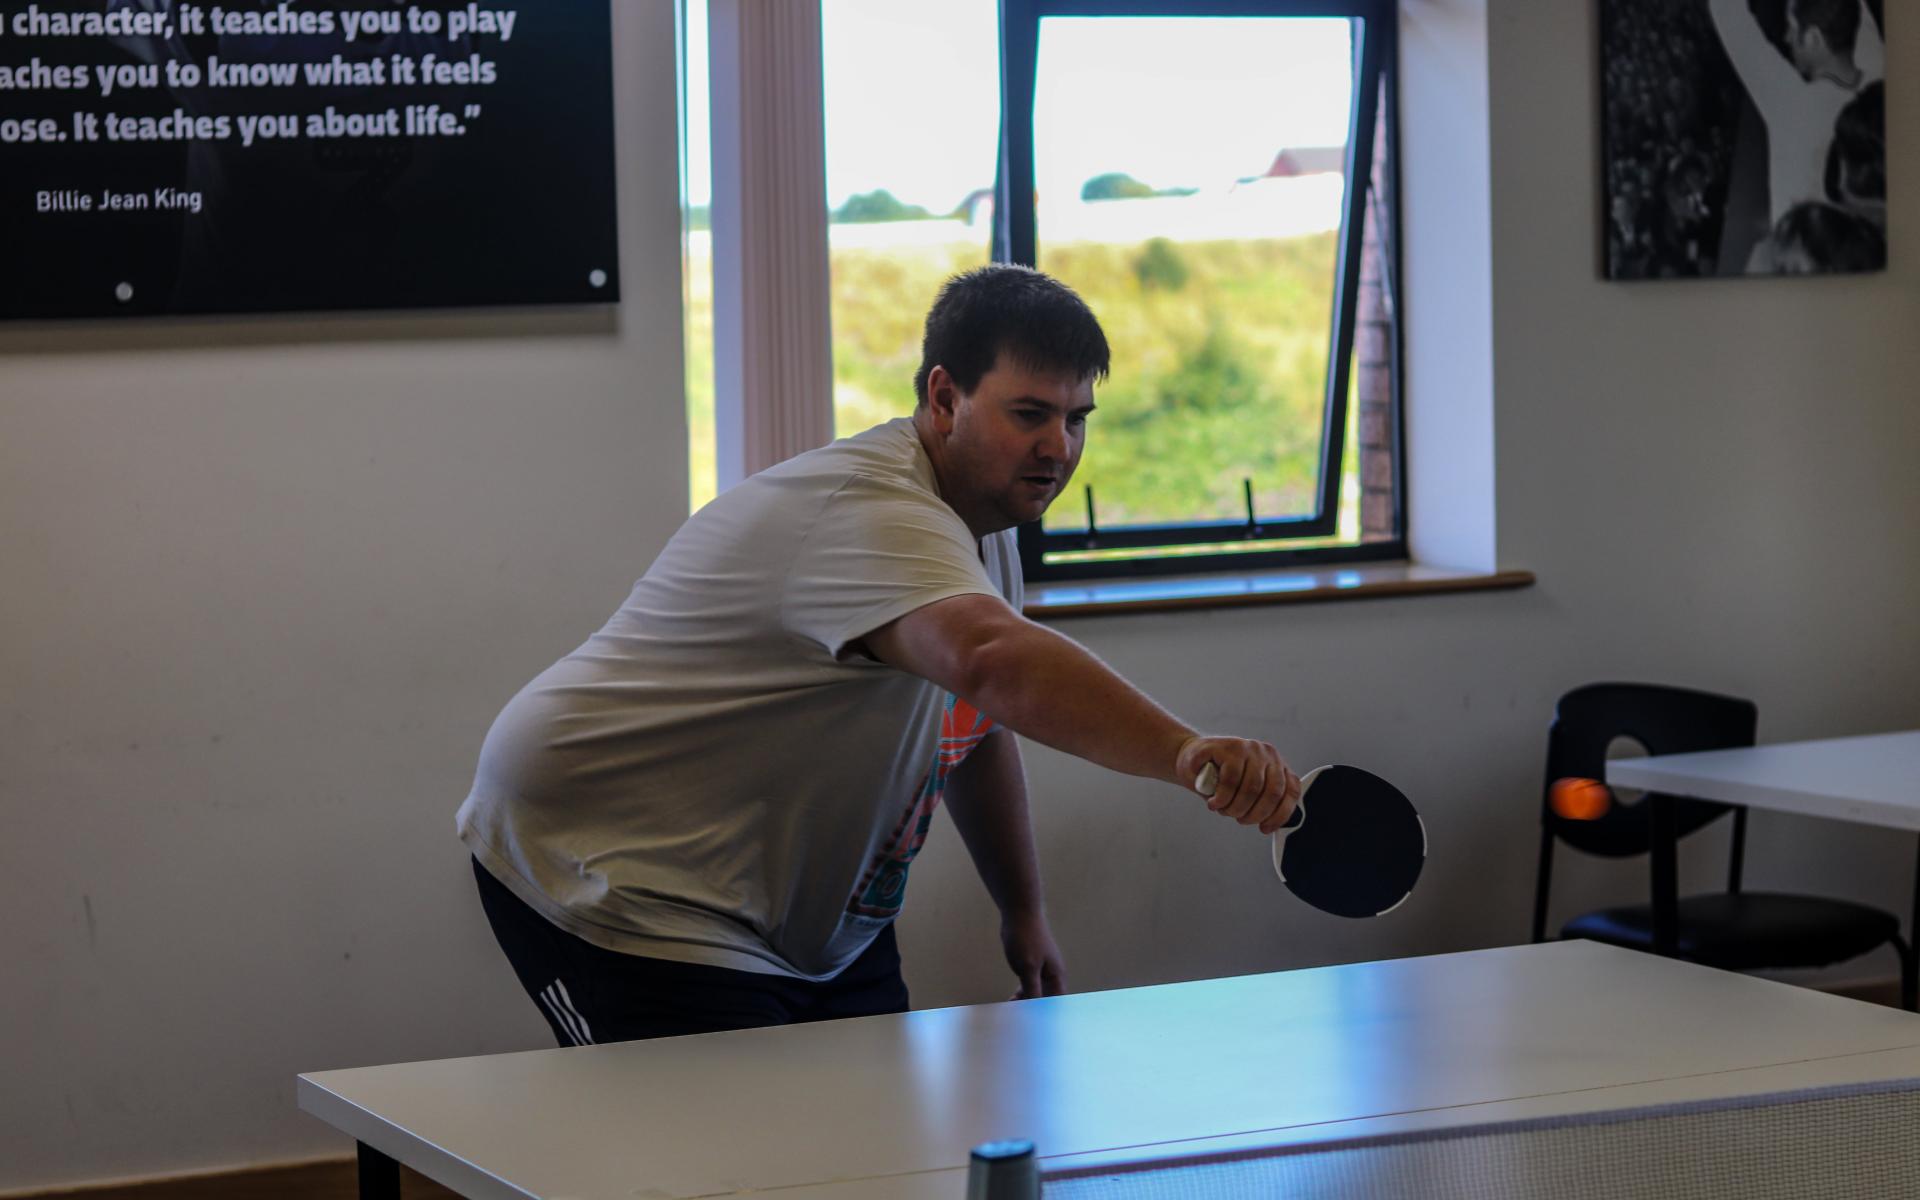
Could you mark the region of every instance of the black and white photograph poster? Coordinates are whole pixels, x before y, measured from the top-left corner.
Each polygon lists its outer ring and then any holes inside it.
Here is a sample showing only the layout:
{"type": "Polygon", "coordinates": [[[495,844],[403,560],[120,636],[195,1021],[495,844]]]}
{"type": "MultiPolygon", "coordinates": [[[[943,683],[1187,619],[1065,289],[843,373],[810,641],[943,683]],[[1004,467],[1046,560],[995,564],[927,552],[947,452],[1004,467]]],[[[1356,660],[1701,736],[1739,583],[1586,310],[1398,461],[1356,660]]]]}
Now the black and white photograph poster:
{"type": "Polygon", "coordinates": [[[618,300],[610,0],[221,0],[0,0],[0,320],[492,305],[613,303],[618,300]]]}
{"type": "Polygon", "coordinates": [[[1720,276],[1865,272],[1884,269],[1887,259],[1884,0],[1602,0],[1604,270],[1609,279],[1625,280],[1720,276]]]}

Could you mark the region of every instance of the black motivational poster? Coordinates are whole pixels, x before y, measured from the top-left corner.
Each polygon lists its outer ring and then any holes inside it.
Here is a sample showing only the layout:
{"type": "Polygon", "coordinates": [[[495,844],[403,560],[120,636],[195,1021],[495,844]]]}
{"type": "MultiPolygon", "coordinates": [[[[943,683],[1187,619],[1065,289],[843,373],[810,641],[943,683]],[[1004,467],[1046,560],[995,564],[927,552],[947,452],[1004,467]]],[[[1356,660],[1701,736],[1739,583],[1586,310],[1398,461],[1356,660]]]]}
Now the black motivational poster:
{"type": "Polygon", "coordinates": [[[614,176],[610,0],[473,3],[309,0],[186,3],[179,0],[0,0],[0,318],[40,318],[617,301],[619,294],[614,176]]]}

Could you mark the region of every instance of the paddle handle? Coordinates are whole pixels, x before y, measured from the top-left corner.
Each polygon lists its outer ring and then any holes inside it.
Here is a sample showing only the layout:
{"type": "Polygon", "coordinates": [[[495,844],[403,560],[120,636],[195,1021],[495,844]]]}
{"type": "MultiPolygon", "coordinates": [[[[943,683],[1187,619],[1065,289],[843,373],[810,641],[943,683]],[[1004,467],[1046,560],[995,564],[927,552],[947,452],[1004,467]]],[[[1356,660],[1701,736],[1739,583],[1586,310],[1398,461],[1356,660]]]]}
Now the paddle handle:
{"type": "MultiPolygon", "coordinates": [[[[1327,768],[1321,767],[1315,769],[1302,778],[1301,796],[1287,822],[1277,830],[1275,836],[1279,837],[1300,827],[1305,818],[1306,802],[1306,792],[1317,775],[1327,768]]],[[[1211,799],[1217,790],[1219,774],[1217,764],[1209,760],[1204,766],[1194,782],[1193,790],[1202,797],[1211,799]]]]}

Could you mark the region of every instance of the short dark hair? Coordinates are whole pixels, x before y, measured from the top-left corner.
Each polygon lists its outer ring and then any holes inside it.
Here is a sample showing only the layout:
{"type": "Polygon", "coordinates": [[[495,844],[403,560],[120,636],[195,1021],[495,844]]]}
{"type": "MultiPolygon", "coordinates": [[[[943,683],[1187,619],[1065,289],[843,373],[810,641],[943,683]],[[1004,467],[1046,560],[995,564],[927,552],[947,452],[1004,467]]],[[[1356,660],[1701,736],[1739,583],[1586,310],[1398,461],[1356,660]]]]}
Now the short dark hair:
{"type": "Polygon", "coordinates": [[[1071,288],[1042,272],[1015,264],[993,264],[953,276],[943,285],[926,318],[921,363],[913,379],[917,403],[927,403],[929,374],[936,365],[944,367],[963,391],[971,393],[1004,353],[1009,360],[1031,369],[1069,373],[1080,379],[1107,377],[1111,356],[1105,334],[1090,308],[1071,288]]]}

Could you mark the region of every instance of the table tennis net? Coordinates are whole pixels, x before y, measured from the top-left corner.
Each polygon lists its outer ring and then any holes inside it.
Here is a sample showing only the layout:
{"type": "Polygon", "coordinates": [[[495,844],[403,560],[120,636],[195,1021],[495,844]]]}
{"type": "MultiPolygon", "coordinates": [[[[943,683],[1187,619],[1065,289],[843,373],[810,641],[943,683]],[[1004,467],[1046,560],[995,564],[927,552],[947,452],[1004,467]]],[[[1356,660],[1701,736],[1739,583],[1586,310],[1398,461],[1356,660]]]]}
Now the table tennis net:
{"type": "Polygon", "coordinates": [[[1041,1172],[1045,1200],[1203,1200],[1263,1196],[1305,1200],[1350,1200],[1416,1197],[1426,1200],[1796,1200],[1809,1196],[1843,1200],[1920,1195],[1920,1078],[1366,1138],[1041,1172]]]}

